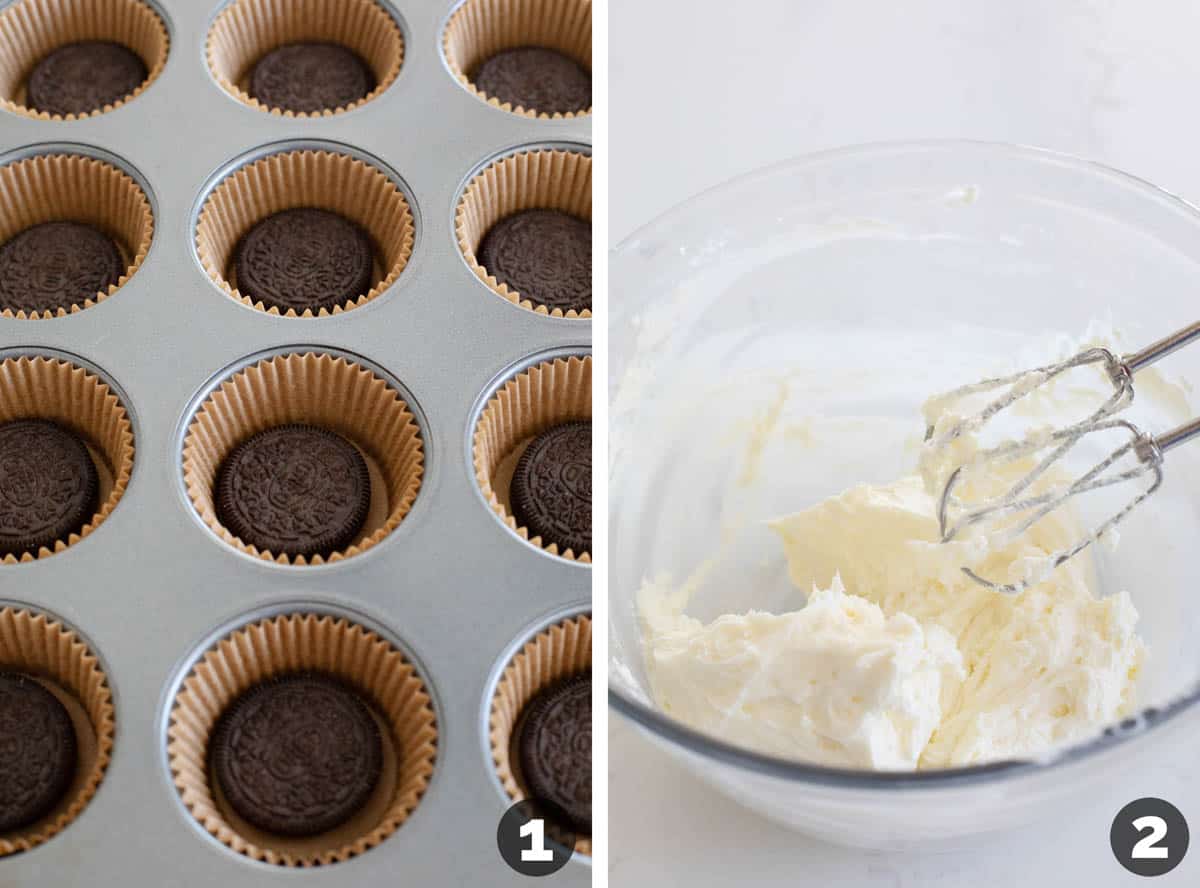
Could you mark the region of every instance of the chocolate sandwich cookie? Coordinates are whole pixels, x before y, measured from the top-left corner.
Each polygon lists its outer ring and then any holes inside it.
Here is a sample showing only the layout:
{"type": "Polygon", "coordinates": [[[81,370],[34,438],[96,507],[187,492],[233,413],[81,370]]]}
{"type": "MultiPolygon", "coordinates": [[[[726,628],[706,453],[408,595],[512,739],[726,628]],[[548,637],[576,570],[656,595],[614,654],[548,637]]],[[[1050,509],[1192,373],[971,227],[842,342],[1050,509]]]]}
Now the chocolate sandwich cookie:
{"type": "Polygon", "coordinates": [[[48,814],[60,801],[73,782],[77,766],[77,742],[71,718],[60,701],[32,677],[12,672],[0,672],[0,776],[0,834],[27,827],[48,814]]]}
{"type": "Polygon", "coordinates": [[[478,66],[471,79],[479,90],[503,103],[549,114],[587,111],[592,105],[592,85],[590,73],[569,56],[553,50],[537,47],[522,47],[503,51],[488,58],[478,66]]]}
{"type": "Polygon", "coordinates": [[[75,222],[46,222],[25,229],[0,246],[0,309],[30,313],[54,312],[81,304],[118,283],[126,265],[114,241],[104,233],[89,225],[75,222]]]}
{"type": "Polygon", "coordinates": [[[354,445],[333,432],[312,426],[292,424],[275,427],[258,433],[237,446],[219,467],[215,490],[216,513],[220,523],[243,542],[264,551],[296,557],[326,556],[349,545],[359,534],[370,508],[370,479],[366,462],[354,445]]]}
{"type": "Polygon", "coordinates": [[[583,834],[591,834],[592,723],[591,676],[587,674],[567,679],[540,693],[527,704],[522,714],[518,740],[518,754],[522,774],[534,799],[548,804],[565,816],[573,829],[583,834]]]}
{"type": "Polygon", "coordinates": [[[478,253],[479,262],[490,274],[526,299],[551,309],[582,311],[591,307],[592,252],[590,223],[558,210],[534,209],[522,211],[501,219],[483,237],[478,253]]]}
{"type": "Polygon", "coordinates": [[[41,546],[50,547],[80,530],[96,513],[98,506],[99,479],[96,467],[84,442],[73,433],[50,421],[32,419],[11,421],[0,425],[0,556],[10,554],[19,557],[26,552],[36,554],[41,546]]]}
{"type": "Polygon", "coordinates": [[[569,549],[577,556],[591,550],[592,508],[591,483],[591,421],[578,421],[555,426],[536,437],[518,460],[510,486],[510,497],[513,514],[519,526],[526,527],[530,538],[540,537],[544,546],[555,543],[561,551],[569,549]]]}
{"type": "Polygon", "coordinates": [[[239,242],[235,251],[235,273],[238,290],[253,301],[286,312],[289,308],[301,315],[306,309],[316,313],[322,308],[330,311],[370,291],[373,272],[373,250],[370,238],[363,228],[334,212],[313,208],[294,208],[271,215],[254,226],[239,242]]]}
{"type": "Polygon", "coordinates": [[[85,114],[98,110],[128,96],[148,78],[148,72],[145,64],[137,54],[116,42],[88,41],[69,44],[54,50],[37,64],[28,78],[27,93],[28,104],[35,109],[53,114],[85,114]]]}
{"type": "Polygon", "coordinates": [[[383,770],[383,747],[377,723],[363,698],[337,681],[319,675],[301,674],[261,682],[240,696],[220,719],[210,744],[212,771],[230,806],[246,821],[273,834],[298,837],[311,836],[333,829],[353,817],[369,801],[383,770]]]}
{"type": "Polygon", "coordinates": [[[356,53],[338,44],[322,42],[304,42],[284,45],[263,56],[255,65],[250,76],[249,94],[268,107],[298,112],[311,113],[344,107],[365,98],[375,87],[376,81],[369,67],[356,53]]]}

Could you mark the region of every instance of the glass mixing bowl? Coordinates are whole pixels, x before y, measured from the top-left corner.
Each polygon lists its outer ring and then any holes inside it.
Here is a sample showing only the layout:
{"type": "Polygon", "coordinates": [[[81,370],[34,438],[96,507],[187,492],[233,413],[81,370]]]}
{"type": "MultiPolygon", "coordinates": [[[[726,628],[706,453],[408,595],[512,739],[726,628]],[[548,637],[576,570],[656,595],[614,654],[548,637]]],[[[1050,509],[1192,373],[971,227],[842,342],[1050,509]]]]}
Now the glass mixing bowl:
{"type": "MultiPolygon", "coordinates": [[[[644,577],[686,577],[724,540],[739,556],[702,582],[688,612],[707,620],[735,604],[777,609],[798,604],[783,575],[779,550],[765,541],[761,520],[800,509],[859,481],[888,481],[912,465],[921,397],[968,380],[1006,360],[1016,366],[1071,347],[1063,334],[1081,334],[1093,318],[1110,318],[1127,348],[1137,348],[1200,316],[1200,212],[1152,185],[1103,166],[1031,148],[964,142],[929,142],[848,148],[791,161],[722,185],[673,209],[625,240],[611,253],[610,402],[610,700],[612,707],[707,782],[740,803],[803,832],[840,843],[881,849],[945,843],[1077,809],[1091,789],[1118,773],[1129,774],[1167,745],[1194,740],[1200,719],[1200,561],[1194,555],[1200,532],[1200,443],[1168,454],[1164,487],[1126,521],[1115,552],[1092,546],[1102,595],[1126,587],[1134,599],[1149,654],[1139,681],[1140,713],[1084,742],[1035,759],[906,774],[842,770],[758,754],[698,732],[656,710],[646,689],[635,597],[644,577]],[[773,373],[790,373],[803,397],[791,397],[780,421],[773,373]],[[770,432],[749,456],[745,440],[767,417],[770,432]],[[854,432],[861,416],[872,416],[885,434],[854,432]]],[[[1200,380],[1200,347],[1166,358],[1161,367],[1174,376],[1200,380]]]]}

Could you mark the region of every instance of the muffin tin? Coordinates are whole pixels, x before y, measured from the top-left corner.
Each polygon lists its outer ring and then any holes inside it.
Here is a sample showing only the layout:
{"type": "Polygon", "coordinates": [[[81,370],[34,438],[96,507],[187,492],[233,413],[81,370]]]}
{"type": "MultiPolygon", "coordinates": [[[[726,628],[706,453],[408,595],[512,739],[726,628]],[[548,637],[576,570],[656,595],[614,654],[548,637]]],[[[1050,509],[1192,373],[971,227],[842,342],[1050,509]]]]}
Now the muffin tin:
{"type": "MultiPolygon", "coordinates": [[[[134,273],[102,301],[51,319],[0,318],[0,361],[35,356],[76,365],[108,385],[132,427],[133,465],[124,493],[93,531],[40,558],[0,565],[0,606],[44,614],[81,638],[109,683],[114,707],[111,759],[89,804],[56,835],[28,850],[0,857],[0,883],[155,885],[179,881],[249,887],[296,877],[285,860],[259,859],[203,826],[186,803],[168,752],[177,697],[215,644],[253,623],[306,613],[370,630],[410,665],[428,699],[421,737],[433,746],[430,770],[394,831],[304,876],[307,884],[525,884],[496,851],[496,826],[511,801],[491,751],[493,694],[512,657],[538,632],[590,611],[591,567],[528,542],[496,512],[476,480],[475,424],[490,397],[515,375],[543,362],[590,354],[591,320],[547,316],[512,302],[472,269],[459,247],[455,218],[461,194],[473,178],[495,160],[532,148],[590,155],[590,116],[541,119],[491,106],[455,79],[444,58],[443,34],[456,5],[442,0],[404,0],[382,5],[403,37],[403,62],[395,79],[370,100],[338,114],[305,118],[273,114],[244,103],[218,84],[206,61],[207,35],[223,4],[167,0],[150,4],[168,28],[170,50],[161,72],[141,93],[107,112],[65,122],[0,110],[0,166],[40,155],[69,154],[100,159],[124,172],[145,194],[154,222],[149,249],[134,273]],[[323,564],[282,564],[229,544],[194,508],[183,469],[183,448],[192,418],[232,375],[254,364],[306,353],[360,365],[384,381],[404,402],[420,435],[422,461],[416,495],[401,520],[368,547],[323,564]],[[331,152],[371,165],[400,188],[411,214],[411,254],[370,300],[320,318],[281,317],[247,305],[209,276],[196,245],[196,227],[207,198],[233,173],[280,152],[331,152]]],[[[590,883],[590,860],[578,854],[554,879],[565,886],[590,883]]]]}

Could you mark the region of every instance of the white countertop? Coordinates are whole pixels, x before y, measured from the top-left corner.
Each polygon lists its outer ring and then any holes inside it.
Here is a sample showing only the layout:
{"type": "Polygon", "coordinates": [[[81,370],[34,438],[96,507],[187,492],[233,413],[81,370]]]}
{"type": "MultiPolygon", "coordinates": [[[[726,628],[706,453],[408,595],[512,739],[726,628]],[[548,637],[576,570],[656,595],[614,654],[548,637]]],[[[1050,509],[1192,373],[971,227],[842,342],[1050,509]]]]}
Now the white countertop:
{"type": "MultiPolygon", "coordinates": [[[[611,0],[610,33],[610,234],[614,243],[662,211],[699,191],[754,168],[817,150],[870,141],[942,137],[963,137],[1034,144],[1106,162],[1200,203],[1200,42],[1200,3],[1166,0],[1151,4],[1116,0],[910,0],[763,0],[740,4],[707,0],[611,0]]],[[[965,852],[933,855],[872,854],[828,846],[784,830],[740,808],[692,778],[613,714],[610,735],[610,883],[615,888],[630,886],[805,885],[858,886],[990,886],[1200,884],[1200,755],[1189,745],[1114,782],[1110,798],[1068,822],[1045,824],[965,852]],[[1108,826],[1119,807],[1144,794],[1162,796],[1179,807],[1192,825],[1193,845],[1184,863],[1166,877],[1147,881],[1121,870],[1108,850],[1108,826]]]]}

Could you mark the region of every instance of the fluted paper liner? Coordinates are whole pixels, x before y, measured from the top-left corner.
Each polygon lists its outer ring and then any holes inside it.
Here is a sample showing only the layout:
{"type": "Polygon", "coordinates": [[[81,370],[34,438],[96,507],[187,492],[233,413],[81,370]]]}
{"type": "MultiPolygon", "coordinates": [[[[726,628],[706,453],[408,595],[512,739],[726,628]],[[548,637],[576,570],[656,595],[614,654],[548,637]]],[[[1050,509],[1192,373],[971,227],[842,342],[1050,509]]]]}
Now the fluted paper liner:
{"type": "Polygon", "coordinates": [[[590,72],[592,65],[592,28],[590,0],[466,0],[451,16],[443,34],[443,49],[448,66],[455,77],[480,100],[509,112],[532,118],[563,119],[591,114],[591,110],[550,114],[535,108],[528,109],[501,101],[476,87],[469,75],[484,61],[503,50],[531,46],[553,49],[571,57],[590,72]]]}
{"type": "Polygon", "coordinates": [[[90,802],[104,776],[111,757],[114,738],[114,708],[108,680],[96,656],[74,631],[44,614],[21,608],[5,607],[0,610],[0,669],[31,675],[59,699],[72,717],[77,741],[77,771],[73,782],[58,805],[40,820],[20,830],[0,834],[0,857],[28,850],[48,840],[66,828],[90,802]]]}
{"type": "Polygon", "coordinates": [[[228,544],[253,556],[283,564],[314,565],[350,558],[374,546],[399,525],[411,509],[421,485],[423,473],[423,445],[418,424],[399,393],[374,372],[347,359],[320,353],[293,353],[266,359],[240,370],[224,381],[201,405],[189,424],[183,445],[182,462],[184,480],[191,503],[205,524],[228,544]],[[296,557],[261,550],[242,541],[221,524],[215,512],[214,489],[218,469],[235,446],[260,431],[289,423],[306,423],[337,432],[356,446],[367,461],[371,476],[371,508],[360,535],[351,545],[328,556],[296,557]]]}
{"type": "Polygon", "coordinates": [[[342,861],[378,845],[404,823],[421,800],[435,767],[438,730],[430,696],[419,674],[402,653],[373,631],[340,617],[297,612],[252,623],[233,631],[207,651],[188,675],[172,704],[168,734],[168,757],[175,784],[187,808],[208,832],[237,852],[260,861],[287,866],[309,866],[342,861]],[[267,679],[299,672],[318,672],[338,678],[364,695],[381,719],[385,745],[395,767],[386,769],[378,792],[384,800],[368,823],[359,817],[325,834],[299,840],[236,827],[225,804],[214,792],[209,765],[209,739],[219,719],[232,702],[251,687],[267,679]]]}
{"type": "Polygon", "coordinates": [[[493,276],[478,260],[477,251],[486,233],[500,220],[520,211],[532,209],[555,209],[592,222],[592,161],[589,155],[563,150],[533,150],[510,155],[491,164],[474,177],[464,190],[457,207],[455,226],[459,248],[468,265],[483,282],[497,294],[508,301],[539,313],[559,317],[591,317],[591,309],[564,311],[560,308],[549,309],[532,301],[493,276]]]}
{"type": "MultiPolygon", "coordinates": [[[[507,794],[514,803],[524,800],[529,796],[519,772],[518,763],[512,760],[513,734],[525,706],[544,689],[573,676],[592,672],[591,615],[581,615],[561,621],[537,634],[515,654],[501,675],[491,701],[489,725],[491,751],[496,772],[507,794]]],[[[591,836],[578,836],[574,847],[579,854],[591,855],[591,836]]]]}
{"type": "Polygon", "coordinates": [[[31,226],[50,221],[70,221],[90,224],[113,238],[127,266],[117,283],[70,307],[30,314],[5,308],[0,313],[0,317],[24,319],[61,317],[88,308],[109,297],[128,281],[140,267],[149,249],[153,234],[154,222],[148,197],[129,175],[105,161],[81,155],[47,154],[18,160],[0,167],[0,245],[31,226]]]}
{"type": "Polygon", "coordinates": [[[392,16],[374,0],[232,0],[214,20],[206,41],[206,58],[214,78],[231,95],[246,105],[280,116],[301,118],[333,115],[360,106],[382,93],[396,78],[403,62],[404,46],[401,31],[392,16]],[[265,105],[249,94],[247,88],[250,74],[259,59],[280,46],[298,42],[329,42],[338,44],[357,53],[372,71],[376,81],[375,88],[363,98],[350,104],[317,112],[295,112],[265,105]]]}
{"type": "Polygon", "coordinates": [[[480,414],[473,434],[473,461],[478,485],[490,506],[515,533],[551,553],[572,560],[590,563],[590,552],[576,553],[569,549],[560,552],[556,543],[544,544],[541,537],[530,538],[528,529],[518,524],[510,509],[509,484],[517,461],[532,439],[553,426],[572,421],[591,419],[591,356],[573,356],[545,361],[517,374],[506,382],[486,404],[480,414]]]}
{"type": "MultiPolygon", "coordinates": [[[[357,158],[327,151],[297,150],[273,154],[239,168],[219,183],[205,201],[198,218],[195,239],[198,257],[209,276],[224,292],[248,306],[276,315],[282,314],[278,308],[254,301],[237,290],[232,267],[238,241],[257,223],[275,213],[294,207],[314,207],[333,211],[361,225],[370,235],[375,255],[371,289],[332,309],[333,315],[363,305],[391,286],[405,267],[413,251],[415,232],[412,212],[402,191],[386,174],[357,158]]],[[[316,315],[323,317],[332,313],[322,306],[316,315]]],[[[298,317],[294,309],[288,308],[284,316],[298,317]]],[[[302,317],[313,318],[313,312],[306,308],[302,317]]]]}
{"type": "MultiPolygon", "coordinates": [[[[99,509],[79,531],[40,549],[36,555],[25,551],[19,561],[26,562],[51,556],[89,536],[107,519],[125,492],[132,472],[134,449],[132,425],[125,408],[108,384],[87,370],[61,359],[39,356],[24,356],[0,361],[0,423],[24,419],[44,419],[58,423],[81,436],[88,448],[100,478],[99,509]]],[[[18,557],[6,553],[0,565],[17,564],[18,557]]]]}
{"type": "Polygon", "coordinates": [[[0,106],[16,114],[46,120],[72,120],[111,111],[137,96],[155,81],[164,67],[169,49],[169,37],[164,23],[151,7],[137,0],[19,0],[0,12],[0,106]],[[132,93],[102,108],[79,115],[52,114],[27,106],[26,81],[38,62],[60,46],[83,41],[108,41],[121,44],[139,56],[147,68],[148,76],[132,93]]]}

